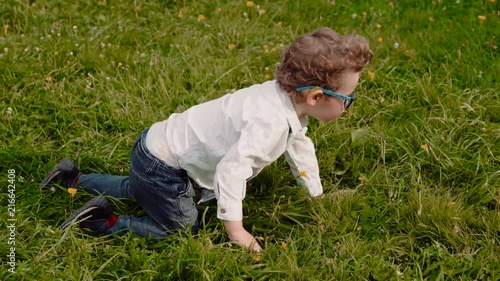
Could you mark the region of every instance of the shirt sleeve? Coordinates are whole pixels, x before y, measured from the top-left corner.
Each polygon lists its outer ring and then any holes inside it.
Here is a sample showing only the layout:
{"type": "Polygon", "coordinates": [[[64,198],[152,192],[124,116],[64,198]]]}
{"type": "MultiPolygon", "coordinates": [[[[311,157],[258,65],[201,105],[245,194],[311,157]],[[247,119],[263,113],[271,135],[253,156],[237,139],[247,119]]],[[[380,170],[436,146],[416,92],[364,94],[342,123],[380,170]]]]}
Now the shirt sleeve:
{"type": "Polygon", "coordinates": [[[295,140],[290,144],[289,144],[285,153],[286,160],[291,168],[293,174],[297,181],[297,184],[306,187],[310,196],[315,197],[320,195],[323,193],[323,189],[319,174],[319,169],[314,146],[310,138],[305,135],[306,129],[295,136],[295,140]]]}
{"type": "Polygon", "coordinates": [[[282,122],[270,122],[267,120],[254,120],[246,125],[241,134],[240,139],[236,142],[218,164],[216,170],[214,190],[217,198],[217,202],[218,206],[217,215],[219,219],[230,221],[241,221],[243,218],[242,203],[246,193],[246,181],[254,174],[254,170],[259,170],[264,167],[277,160],[286,148],[286,142],[288,130],[288,126],[282,122]]]}

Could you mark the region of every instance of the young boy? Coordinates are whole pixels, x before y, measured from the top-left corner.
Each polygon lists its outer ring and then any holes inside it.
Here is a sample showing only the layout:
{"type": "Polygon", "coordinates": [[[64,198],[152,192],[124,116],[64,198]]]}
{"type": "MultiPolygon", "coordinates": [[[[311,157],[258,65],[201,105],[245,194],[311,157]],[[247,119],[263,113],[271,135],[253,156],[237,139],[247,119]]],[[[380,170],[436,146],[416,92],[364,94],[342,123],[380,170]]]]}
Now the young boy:
{"type": "Polygon", "coordinates": [[[82,174],[69,159],[62,160],[45,178],[40,187],[48,190],[55,181],[67,186],[79,186],[88,191],[99,195],[77,210],[60,227],[64,229],[76,220],[80,220],[79,227],[103,234],[131,231],[140,236],[162,238],[177,230],[192,227],[195,231],[198,225],[195,195],[202,193],[200,203],[215,197],[217,201],[217,217],[223,221],[228,235],[231,240],[256,252],[262,251],[255,239],[243,226],[242,202],[246,192],[246,181],[255,176],[265,167],[275,161],[284,153],[298,184],[306,187],[311,196],[317,196],[323,193],[313,142],[305,135],[308,115],[324,123],[337,119],[355,100],[355,90],[361,71],[371,61],[373,54],[364,38],[354,35],[341,36],[329,28],[321,28],[311,33],[301,36],[286,49],[277,68],[275,80],[252,86],[193,107],[180,114],[173,114],[166,120],[154,124],[142,132],[131,152],[130,172],[128,177],[97,174],[82,174]],[[135,198],[146,212],[146,216],[116,216],[113,212],[103,194],[119,198],[135,198]]]}

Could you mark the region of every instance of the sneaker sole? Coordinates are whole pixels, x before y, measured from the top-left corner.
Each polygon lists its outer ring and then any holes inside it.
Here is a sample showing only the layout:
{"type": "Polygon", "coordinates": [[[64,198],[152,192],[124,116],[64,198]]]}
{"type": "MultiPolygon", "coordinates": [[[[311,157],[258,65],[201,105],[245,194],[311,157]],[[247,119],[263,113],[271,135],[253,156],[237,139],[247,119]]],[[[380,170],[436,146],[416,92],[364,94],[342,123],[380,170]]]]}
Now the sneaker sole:
{"type": "Polygon", "coordinates": [[[53,169],[52,169],[45,178],[44,178],[39,186],[40,189],[45,190],[49,190],[51,186],[52,188],[54,178],[56,178],[61,172],[61,170],[57,167],[53,169]]]}
{"type": "Polygon", "coordinates": [[[74,212],[60,225],[60,229],[62,229],[63,230],[72,225],[72,223],[83,217],[85,215],[91,211],[98,208],[103,207],[107,205],[107,200],[104,196],[100,195],[96,197],[87,202],[84,206],[74,212]]]}

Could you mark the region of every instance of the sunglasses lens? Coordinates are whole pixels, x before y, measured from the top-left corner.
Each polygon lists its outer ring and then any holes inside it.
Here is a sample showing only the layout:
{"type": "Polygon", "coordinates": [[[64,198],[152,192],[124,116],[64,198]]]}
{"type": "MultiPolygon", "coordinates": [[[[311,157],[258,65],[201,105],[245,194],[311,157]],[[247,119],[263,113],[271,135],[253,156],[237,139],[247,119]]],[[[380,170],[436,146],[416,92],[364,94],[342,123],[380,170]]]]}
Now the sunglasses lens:
{"type": "Polygon", "coordinates": [[[354,100],[356,96],[355,92],[353,92],[351,96],[352,99],[348,100],[345,100],[344,103],[344,108],[347,109],[351,106],[354,101],[354,100]]]}
{"type": "Polygon", "coordinates": [[[350,107],[353,101],[354,100],[350,100],[348,101],[344,101],[344,108],[347,109],[350,107]]]}

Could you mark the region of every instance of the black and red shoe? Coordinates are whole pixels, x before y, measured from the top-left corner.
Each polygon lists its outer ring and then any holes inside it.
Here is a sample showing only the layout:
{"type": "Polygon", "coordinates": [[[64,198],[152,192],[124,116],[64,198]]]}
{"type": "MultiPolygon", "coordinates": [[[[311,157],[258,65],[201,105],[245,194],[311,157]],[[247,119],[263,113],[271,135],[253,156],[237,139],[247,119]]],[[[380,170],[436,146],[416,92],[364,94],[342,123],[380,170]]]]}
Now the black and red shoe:
{"type": "Polygon", "coordinates": [[[113,213],[112,209],[109,205],[108,200],[102,195],[100,195],[95,197],[89,201],[82,207],[74,212],[61,224],[60,228],[64,230],[65,229],[70,226],[74,223],[78,223],[78,226],[82,229],[87,230],[91,230],[99,234],[104,234],[111,227],[115,224],[119,217],[113,213]]]}
{"type": "Polygon", "coordinates": [[[66,187],[77,186],[78,179],[81,174],[79,170],[68,158],[65,158],[59,162],[47,175],[43,180],[39,186],[40,189],[44,190],[48,190],[55,191],[52,187],[54,183],[58,183],[66,187]]]}

